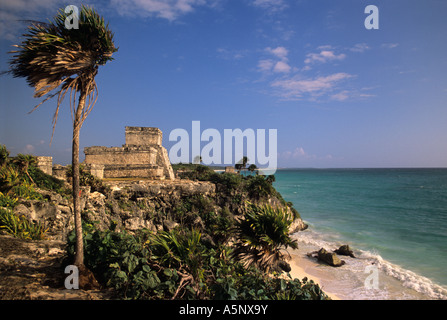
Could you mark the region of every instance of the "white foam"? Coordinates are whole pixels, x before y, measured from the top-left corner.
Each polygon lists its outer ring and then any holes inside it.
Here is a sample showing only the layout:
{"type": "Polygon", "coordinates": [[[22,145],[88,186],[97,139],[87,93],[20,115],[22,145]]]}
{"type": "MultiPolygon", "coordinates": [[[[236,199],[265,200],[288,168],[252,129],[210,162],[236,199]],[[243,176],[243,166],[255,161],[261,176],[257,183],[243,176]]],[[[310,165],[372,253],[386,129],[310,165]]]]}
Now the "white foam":
{"type": "MultiPolygon", "coordinates": [[[[356,250],[355,245],[348,243],[353,249],[357,259],[346,258],[347,264],[340,269],[338,268],[331,269],[331,272],[340,274],[344,271],[350,271],[352,278],[352,288],[346,290],[348,298],[357,299],[387,299],[392,297],[395,299],[403,299],[414,298],[410,291],[406,292],[399,291],[397,292],[389,292],[394,286],[390,283],[382,284],[382,290],[378,291],[365,290],[360,280],[365,277],[364,271],[367,265],[375,265],[385,276],[380,277],[382,282],[386,282],[386,276],[390,277],[398,281],[401,286],[415,291],[428,299],[438,299],[447,300],[447,288],[437,284],[428,278],[406,269],[382,258],[378,252],[374,252],[363,250],[356,250]],[[354,277],[356,280],[354,284],[354,277]]],[[[306,249],[317,250],[320,248],[324,248],[329,251],[335,250],[342,244],[335,241],[328,241],[324,235],[308,229],[294,235],[301,245],[306,246],[306,249]]],[[[339,276],[342,278],[351,278],[347,275],[339,276]]]]}
{"type": "Polygon", "coordinates": [[[400,281],[404,287],[412,289],[433,299],[438,299],[447,300],[447,289],[435,283],[428,278],[409,270],[403,268],[384,259],[380,255],[367,251],[361,251],[361,255],[360,257],[369,259],[377,266],[379,270],[383,271],[386,275],[390,276],[400,281]]]}

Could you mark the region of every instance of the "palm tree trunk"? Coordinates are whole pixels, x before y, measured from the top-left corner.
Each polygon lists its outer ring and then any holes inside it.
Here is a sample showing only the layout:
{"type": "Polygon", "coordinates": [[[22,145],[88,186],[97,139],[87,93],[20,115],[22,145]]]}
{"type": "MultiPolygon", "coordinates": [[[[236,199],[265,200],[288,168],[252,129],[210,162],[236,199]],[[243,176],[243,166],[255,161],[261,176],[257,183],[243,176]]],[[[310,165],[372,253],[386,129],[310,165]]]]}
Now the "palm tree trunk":
{"type": "Polygon", "coordinates": [[[81,91],[78,105],[75,116],[73,127],[72,162],[73,178],[72,185],[75,228],[76,240],[75,251],[76,249],[74,264],[79,267],[83,266],[84,262],[84,255],[83,238],[82,223],[80,205],[80,189],[79,144],[79,137],[82,124],[81,115],[82,117],[82,111],[85,105],[87,93],[83,91],[81,91]]]}

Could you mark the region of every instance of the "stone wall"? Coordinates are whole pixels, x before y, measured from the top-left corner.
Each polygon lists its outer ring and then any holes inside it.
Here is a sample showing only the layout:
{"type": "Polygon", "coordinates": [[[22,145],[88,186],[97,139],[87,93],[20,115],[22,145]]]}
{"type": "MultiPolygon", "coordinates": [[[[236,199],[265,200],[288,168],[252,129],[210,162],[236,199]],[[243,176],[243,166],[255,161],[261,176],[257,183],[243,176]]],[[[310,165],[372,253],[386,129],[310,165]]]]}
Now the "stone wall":
{"type": "Polygon", "coordinates": [[[111,148],[94,146],[92,147],[87,147],[84,149],[85,157],[85,164],[110,165],[128,165],[151,164],[155,164],[157,160],[157,149],[151,146],[137,147],[138,146],[132,147],[109,147],[111,148]]]}
{"type": "Polygon", "coordinates": [[[59,165],[61,164],[57,164],[53,166],[53,176],[61,180],[66,180],[66,173],[67,167],[65,166],[59,165]]]}
{"type": "Polygon", "coordinates": [[[157,145],[162,146],[162,133],[160,129],[151,127],[132,127],[126,126],[125,129],[126,142],[126,146],[142,146],[157,145]]]}
{"type": "Polygon", "coordinates": [[[105,166],[100,164],[86,164],[85,166],[85,170],[94,176],[100,179],[103,179],[104,177],[104,172],[105,166]]]}
{"type": "MultiPolygon", "coordinates": [[[[163,168],[155,165],[146,165],[110,165],[104,166],[103,173],[103,178],[145,178],[157,180],[161,180],[164,179],[164,175],[163,168]]],[[[94,173],[91,174],[95,175],[94,173]]]]}
{"type": "Polygon", "coordinates": [[[157,147],[157,159],[156,163],[159,167],[163,168],[163,173],[166,178],[170,180],[175,180],[175,175],[170,162],[167,150],[163,147],[161,145],[157,147]]]}
{"type": "Polygon", "coordinates": [[[52,164],[53,160],[51,156],[38,156],[37,159],[37,167],[45,173],[49,175],[52,175],[52,169],[53,165],[52,164]]]}
{"type": "Polygon", "coordinates": [[[86,165],[103,165],[102,177],[98,176],[100,170],[90,172],[94,175],[100,178],[134,178],[162,180],[165,179],[174,180],[175,176],[171,165],[169,159],[167,151],[162,145],[162,133],[158,128],[146,127],[125,127],[125,136],[126,144],[121,147],[109,147],[97,146],[87,147],[84,149],[86,165]]]}

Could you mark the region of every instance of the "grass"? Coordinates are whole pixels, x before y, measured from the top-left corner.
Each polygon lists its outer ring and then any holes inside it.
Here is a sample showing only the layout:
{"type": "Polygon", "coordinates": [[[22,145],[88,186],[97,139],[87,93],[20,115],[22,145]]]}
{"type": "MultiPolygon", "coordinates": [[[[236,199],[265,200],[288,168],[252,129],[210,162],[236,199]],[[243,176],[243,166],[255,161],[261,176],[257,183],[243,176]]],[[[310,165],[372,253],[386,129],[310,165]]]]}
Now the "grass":
{"type": "Polygon", "coordinates": [[[11,211],[13,210],[1,208],[0,211],[0,229],[12,235],[17,238],[23,239],[34,240],[44,240],[47,230],[44,224],[29,221],[27,218],[21,215],[17,215],[11,211]]]}

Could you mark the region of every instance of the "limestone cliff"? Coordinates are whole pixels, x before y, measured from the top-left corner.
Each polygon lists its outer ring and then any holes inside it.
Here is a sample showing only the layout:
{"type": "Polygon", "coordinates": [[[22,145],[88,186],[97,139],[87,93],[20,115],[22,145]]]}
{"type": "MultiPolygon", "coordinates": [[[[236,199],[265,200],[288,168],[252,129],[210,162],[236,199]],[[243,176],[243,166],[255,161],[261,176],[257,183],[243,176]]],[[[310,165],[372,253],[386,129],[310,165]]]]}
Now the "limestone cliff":
{"type": "MultiPolygon", "coordinates": [[[[86,222],[95,224],[96,227],[103,230],[110,229],[133,231],[143,228],[153,230],[168,229],[180,223],[189,224],[200,229],[204,224],[203,219],[210,214],[215,216],[226,215],[237,216],[244,213],[246,201],[258,203],[268,203],[274,206],[284,206],[291,211],[291,206],[285,205],[284,201],[273,195],[264,199],[257,199],[248,193],[226,188],[221,184],[208,181],[195,181],[178,179],[173,181],[124,181],[107,182],[106,186],[100,191],[94,191],[89,187],[82,187],[81,200],[81,206],[83,218],[86,222]]],[[[14,210],[16,213],[26,216],[31,220],[44,223],[48,229],[47,235],[48,239],[64,240],[69,232],[73,229],[73,219],[71,202],[60,195],[51,191],[39,190],[45,197],[46,201],[28,200],[21,200],[14,210]]],[[[298,216],[291,228],[291,234],[307,227],[298,216]]]]}

